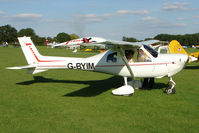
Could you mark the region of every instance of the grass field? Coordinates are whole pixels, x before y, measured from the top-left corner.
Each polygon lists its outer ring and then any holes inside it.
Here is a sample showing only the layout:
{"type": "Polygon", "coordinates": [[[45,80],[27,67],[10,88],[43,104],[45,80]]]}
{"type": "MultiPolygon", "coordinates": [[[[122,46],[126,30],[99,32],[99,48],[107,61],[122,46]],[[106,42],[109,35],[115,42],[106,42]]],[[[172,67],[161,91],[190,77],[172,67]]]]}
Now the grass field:
{"type": "MultiPolygon", "coordinates": [[[[131,97],[113,96],[110,91],[124,84],[121,77],[105,74],[85,71],[63,70],[53,70],[35,75],[35,77],[26,73],[26,70],[19,70],[17,71],[4,69],[5,67],[27,65],[26,61],[20,48],[6,48],[0,47],[0,133],[27,133],[31,132],[42,133],[56,132],[75,133],[133,133],[199,133],[199,63],[188,64],[186,68],[176,75],[173,78],[176,83],[176,95],[168,95],[162,92],[170,79],[167,78],[157,79],[154,89],[150,91],[144,90],[135,90],[135,94],[131,97]]],[[[96,54],[89,51],[89,53],[81,52],[74,54],[64,49],[54,49],[42,47],[38,47],[39,51],[45,55],[72,56],[84,57],[96,54]]],[[[187,49],[192,52],[195,50],[187,49]]]]}

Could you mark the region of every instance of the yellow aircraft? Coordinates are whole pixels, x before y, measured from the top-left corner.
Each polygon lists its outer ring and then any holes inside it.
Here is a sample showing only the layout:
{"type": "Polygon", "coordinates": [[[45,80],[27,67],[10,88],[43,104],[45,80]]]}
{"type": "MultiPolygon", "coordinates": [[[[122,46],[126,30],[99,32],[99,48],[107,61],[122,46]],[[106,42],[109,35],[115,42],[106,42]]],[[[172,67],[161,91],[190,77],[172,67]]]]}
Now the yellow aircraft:
{"type": "Polygon", "coordinates": [[[196,58],[197,58],[198,62],[199,60],[199,52],[194,52],[196,53],[192,53],[188,55],[196,58]]]}
{"type": "Polygon", "coordinates": [[[161,53],[172,53],[187,54],[189,57],[189,63],[194,61],[198,61],[199,59],[199,51],[194,53],[188,54],[185,50],[180,44],[177,40],[172,40],[169,44],[168,46],[161,46],[158,48],[158,52],[161,53]]]}
{"type": "Polygon", "coordinates": [[[169,45],[170,52],[172,53],[187,54],[189,57],[189,62],[198,61],[199,59],[199,51],[194,53],[188,54],[180,44],[177,40],[172,40],[169,45]]]}

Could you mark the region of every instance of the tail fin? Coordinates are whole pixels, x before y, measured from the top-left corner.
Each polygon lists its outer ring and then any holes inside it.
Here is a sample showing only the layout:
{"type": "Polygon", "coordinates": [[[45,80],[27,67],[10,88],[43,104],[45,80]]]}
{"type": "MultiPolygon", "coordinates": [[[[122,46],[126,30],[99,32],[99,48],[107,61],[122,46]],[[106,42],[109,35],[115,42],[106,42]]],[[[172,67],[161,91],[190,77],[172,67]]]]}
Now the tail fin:
{"type": "Polygon", "coordinates": [[[187,53],[177,40],[172,40],[169,45],[169,46],[171,53],[176,53],[183,54],[187,54],[187,53]]]}
{"type": "MultiPolygon", "coordinates": [[[[62,62],[66,60],[66,58],[68,59],[70,58],[64,57],[47,56],[42,56],[38,51],[33,43],[30,38],[31,37],[19,37],[18,39],[20,44],[25,57],[29,65],[16,67],[7,67],[7,69],[16,69],[14,70],[23,69],[27,69],[27,72],[31,74],[34,74],[46,71],[49,69],[47,68],[41,68],[39,67],[39,63],[42,63],[47,62],[45,63],[54,62],[62,62]]],[[[64,67],[65,69],[65,66],[64,67]]]]}
{"type": "Polygon", "coordinates": [[[19,42],[21,46],[23,52],[28,63],[29,64],[33,64],[38,62],[40,57],[42,56],[38,51],[30,38],[31,37],[18,37],[19,42]]]}

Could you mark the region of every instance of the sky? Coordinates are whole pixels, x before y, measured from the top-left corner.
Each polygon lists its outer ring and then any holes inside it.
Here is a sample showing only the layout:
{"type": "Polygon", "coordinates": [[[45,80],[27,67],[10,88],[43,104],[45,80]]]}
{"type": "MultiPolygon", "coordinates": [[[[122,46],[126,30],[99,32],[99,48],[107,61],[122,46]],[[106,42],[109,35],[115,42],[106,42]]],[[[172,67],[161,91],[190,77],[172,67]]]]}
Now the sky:
{"type": "Polygon", "coordinates": [[[186,34],[199,33],[199,0],[0,0],[0,26],[9,24],[19,30],[25,28],[32,28],[35,30],[36,34],[42,37],[55,37],[58,33],[63,32],[70,34],[74,33],[79,35],[81,37],[86,37],[90,36],[103,37],[108,39],[121,40],[123,36],[130,37],[134,37],[140,40],[147,38],[152,38],[158,34],[166,33],[167,34],[186,34]]]}

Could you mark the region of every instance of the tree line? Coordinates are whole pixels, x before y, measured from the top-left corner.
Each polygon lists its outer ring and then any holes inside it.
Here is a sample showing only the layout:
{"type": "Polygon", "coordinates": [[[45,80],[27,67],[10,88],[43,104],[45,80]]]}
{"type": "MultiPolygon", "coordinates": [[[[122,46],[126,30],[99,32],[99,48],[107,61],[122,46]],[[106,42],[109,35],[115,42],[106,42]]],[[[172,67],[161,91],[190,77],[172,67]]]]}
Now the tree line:
{"type": "MultiPolygon", "coordinates": [[[[44,45],[45,41],[48,40],[48,42],[54,42],[52,41],[61,42],[70,41],[70,40],[79,38],[79,36],[75,34],[68,34],[64,32],[58,33],[56,37],[42,37],[38,36],[32,28],[28,28],[22,29],[18,31],[13,27],[10,25],[3,25],[5,26],[0,26],[0,44],[1,44],[6,41],[6,42],[11,43],[15,43],[13,42],[17,41],[17,37],[30,36],[35,44],[38,45],[44,45]]],[[[190,46],[199,44],[199,33],[194,33],[196,34],[175,35],[165,34],[159,34],[157,35],[153,38],[148,38],[144,39],[147,40],[156,39],[162,41],[168,41],[175,40],[179,41],[181,45],[190,46]]],[[[122,39],[123,41],[127,41],[132,42],[143,41],[141,40],[137,40],[136,38],[132,37],[125,37],[125,35],[122,39]]]]}
{"type": "MultiPolygon", "coordinates": [[[[157,35],[153,38],[147,38],[143,41],[155,39],[157,40],[164,41],[169,41],[169,42],[173,40],[175,40],[179,41],[181,45],[186,46],[198,45],[199,43],[199,33],[194,33],[196,34],[192,34],[178,35],[163,34],[159,34],[157,35]]],[[[133,42],[137,42],[142,41],[144,40],[137,40],[136,38],[132,37],[125,37],[124,35],[123,40],[124,41],[133,42]]]]}
{"type": "Polygon", "coordinates": [[[3,25],[5,26],[0,26],[0,44],[2,44],[4,42],[13,43],[17,41],[17,37],[21,37],[26,36],[31,37],[31,38],[36,45],[44,45],[44,43],[45,43],[47,39],[49,43],[50,42],[54,42],[52,41],[61,42],[70,41],[70,40],[79,38],[79,36],[75,34],[68,34],[64,32],[58,33],[56,37],[41,37],[36,34],[34,30],[35,29],[29,28],[22,29],[18,31],[13,27],[10,25],[3,25]]]}
{"type": "Polygon", "coordinates": [[[156,39],[162,41],[168,41],[175,40],[179,41],[181,45],[187,46],[198,45],[199,43],[199,33],[196,33],[194,34],[177,35],[173,35],[165,34],[160,34],[154,37],[154,39],[156,39]]]}

